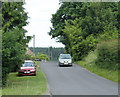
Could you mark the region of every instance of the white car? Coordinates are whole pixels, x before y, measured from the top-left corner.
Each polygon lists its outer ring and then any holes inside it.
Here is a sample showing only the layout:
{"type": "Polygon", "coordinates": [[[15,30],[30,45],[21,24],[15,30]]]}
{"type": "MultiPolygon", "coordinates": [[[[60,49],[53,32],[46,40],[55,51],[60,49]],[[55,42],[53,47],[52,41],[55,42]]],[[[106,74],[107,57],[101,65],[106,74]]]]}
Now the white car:
{"type": "Polygon", "coordinates": [[[72,59],[70,55],[71,54],[60,54],[59,59],[59,64],[58,62],[59,66],[66,66],[64,65],[72,66],[72,59]]]}

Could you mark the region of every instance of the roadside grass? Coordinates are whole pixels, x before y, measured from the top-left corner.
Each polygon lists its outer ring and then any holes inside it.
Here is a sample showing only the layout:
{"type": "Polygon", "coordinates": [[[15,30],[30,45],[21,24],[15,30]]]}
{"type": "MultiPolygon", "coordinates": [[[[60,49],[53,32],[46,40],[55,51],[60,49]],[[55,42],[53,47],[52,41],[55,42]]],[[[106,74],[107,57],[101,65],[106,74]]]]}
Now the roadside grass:
{"type": "Polygon", "coordinates": [[[11,73],[8,75],[8,78],[6,87],[3,87],[2,91],[2,95],[41,95],[45,93],[47,88],[47,83],[46,78],[44,74],[41,70],[39,66],[39,62],[35,62],[35,63],[37,66],[37,71],[36,76],[21,76],[19,77],[17,72],[11,73]]]}
{"type": "Polygon", "coordinates": [[[111,70],[103,69],[98,67],[96,63],[95,65],[95,61],[97,57],[97,51],[93,51],[95,52],[90,52],[87,57],[85,57],[82,61],[78,61],[74,63],[81,65],[80,66],[84,68],[85,68],[90,71],[96,74],[109,80],[111,80],[117,83],[118,83],[118,70],[115,71],[111,70]]]}

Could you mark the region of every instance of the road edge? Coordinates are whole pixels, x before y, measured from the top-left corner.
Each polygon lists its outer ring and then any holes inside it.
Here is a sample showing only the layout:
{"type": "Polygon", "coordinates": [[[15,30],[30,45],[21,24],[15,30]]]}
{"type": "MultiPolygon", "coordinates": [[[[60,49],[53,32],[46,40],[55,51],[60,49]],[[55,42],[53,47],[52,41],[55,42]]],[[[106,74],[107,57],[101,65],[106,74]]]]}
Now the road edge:
{"type": "MultiPolygon", "coordinates": [[[[45,77],[47,82],[47,87],[46,92],[41,95],[50,95],[48,96],[52,97],[52,93],[50,91],[50,87],[47,80],[46,75],[42,70],[41,68],[41,70],[45,77]]],[[[40,60],[39,62],[39,67],[40,65],[40,60]]]]}

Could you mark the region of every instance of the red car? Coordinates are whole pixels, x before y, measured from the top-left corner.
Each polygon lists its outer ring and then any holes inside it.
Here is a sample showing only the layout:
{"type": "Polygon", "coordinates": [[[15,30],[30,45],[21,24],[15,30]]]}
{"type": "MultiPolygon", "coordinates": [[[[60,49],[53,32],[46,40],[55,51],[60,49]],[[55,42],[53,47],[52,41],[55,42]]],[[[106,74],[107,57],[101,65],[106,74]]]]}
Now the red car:
{"type": "Polygon", "coordinates": [[[36,75],[36,67],[35,69],[36,65],[33,64],[35,63],[31,60],[25,60],[25,61],[24,65],[23,63],[21,68],[18,72],[18,76],[19,74],[20,76],[23,75],[36,75]]]}

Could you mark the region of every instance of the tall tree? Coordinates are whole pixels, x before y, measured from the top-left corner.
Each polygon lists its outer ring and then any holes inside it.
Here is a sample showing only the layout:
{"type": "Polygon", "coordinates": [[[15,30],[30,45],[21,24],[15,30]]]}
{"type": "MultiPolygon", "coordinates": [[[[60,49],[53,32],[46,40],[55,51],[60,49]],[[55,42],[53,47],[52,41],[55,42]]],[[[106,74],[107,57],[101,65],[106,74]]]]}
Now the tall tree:
{"type": "Polygon", "coordinates": [[[26,49],[25,50],[26,44],[29,40],[25,34],[27,32],[23,27],[27,25],[27,19],[28,17],[26,12],[25,12],[23,7],[24,3],[22,2],[5,2],[3,3],[2,4],[2,79],[3,85],[5,85],[7,76],[8,73],[13,71],[17,71],[19,68],[21,63],[23,62],[24,56],[26,49]]]}

